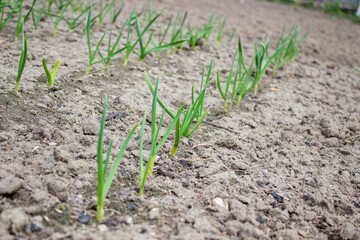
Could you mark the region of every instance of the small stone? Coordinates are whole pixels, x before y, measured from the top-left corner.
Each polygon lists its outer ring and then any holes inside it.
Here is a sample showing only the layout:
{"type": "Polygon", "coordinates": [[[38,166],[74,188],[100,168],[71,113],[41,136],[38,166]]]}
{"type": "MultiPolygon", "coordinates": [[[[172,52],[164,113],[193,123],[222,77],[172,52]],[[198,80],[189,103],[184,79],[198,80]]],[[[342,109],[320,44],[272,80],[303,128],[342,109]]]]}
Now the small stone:
{"type": "Polygon", "coordinates": [[[212,200],[212,205],[216,207],[219,207],[223,209],[228,210],[229,208],[228,203],[222,199],[218,197],[217,197],[213,199],[212,200]]]}
{"type": "Polygon", "coordinates": [[[352,202],[353,204],[356,208],[360,208],[360,204],[353,200],[352,202]]]}
{"type": "Polygon", "coordinates": [[[2,212],[0,216],[0,220],[6,224],[7,224],[15,231],[25,231],[29,224],[30,224],[30,220],[28,215],[26,214],[22,208],[15,208],[13,209],[7,209],[2,212]]]}
{"type": "Polygon", "coordinates": [[[4,179],[0,180],[0,195],[9,195],[14,193],[23,187],[24,182],[20,179],[16,177],[12,176],[4,179]]]}
{"type": "Polygon", "coordinates": [[[190,185],[188,183],[184,182],[182,182],[182,186],[185,188],[189,188],[190,185]]]}
{"type": "Polygon", "coordinates": [[[136,204],[134,202],[130,202],[127,208],[128,211],[135,211],[137,208],[136,204]]]}
{"type": "Polygon", "coordinates": [[[102,232],[104,232],[108,230],[108,227],[106,225],[102,224],[101,223],[98,227],[98,229],[102,232]]]}
{"type": "Polygon", "coordinates": [[[278,203],[282,203],[284,199],[285,198],[279,195],[275,192],[274,191],[270,193],[277,202],[278,203]]]}
{"type": "Polygon", "coordinates": [[[305,194],[304,196],[303,194],[303,199],[306,200],[311,200],[312,198],[310,194],[305,194]]]}
{"type": "Polygon", "coordinates": [[[85,215],[85,214],[81,212],[78,217],[78,221],[81,223],[86,224],[91,220],[91,216],[85,215]]]}
{"type": "Polygon", "coordinates": [[[256,218],[256,222],[257,221],[264,224],[265,222],[266,224],[268,220],[264,217],[262,216],[260,216],[256,218]]]}
{"type": "Polygon", "coordinates": [[[133,218],[131,217],[127,217],[125,220],[125,222],[128,226],[129,225],[133,224],[133,218]]]}
{"type": "Polygon", "coordinates": [[[31,223],[30,228],[31,232],[38,232],[42,230],[42,228],[35,223],[31,223]]]}
{"type": "Polygon", "coordinates": [[[149,213],[149,219],[154,220],[160,219],[160,210],[158,208],[154,208],[150,210],[149,213]]]}

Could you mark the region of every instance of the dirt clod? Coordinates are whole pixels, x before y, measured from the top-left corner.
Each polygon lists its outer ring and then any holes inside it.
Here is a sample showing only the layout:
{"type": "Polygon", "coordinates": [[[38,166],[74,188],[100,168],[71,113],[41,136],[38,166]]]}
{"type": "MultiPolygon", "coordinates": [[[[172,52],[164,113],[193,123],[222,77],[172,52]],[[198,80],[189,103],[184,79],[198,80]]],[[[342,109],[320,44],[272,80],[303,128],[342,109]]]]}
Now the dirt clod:
{"type": "Polygon", "coordinates": [[[25,231],[28,227],[30,223],[30,219],[29,217],[22,208],[16,208],[12,209],[7,209],[2,212],[0,216],[1,221],[9,226],[11,230],[16,232],[25,231]]]}
{"type": "Polygon", "coordinates": [[[4,179],[0,180],[0,195],[10,195],[14,193],[23,187],[24,183],[22,180],[16,177],[12,176],[9,176],[4,179]]]}

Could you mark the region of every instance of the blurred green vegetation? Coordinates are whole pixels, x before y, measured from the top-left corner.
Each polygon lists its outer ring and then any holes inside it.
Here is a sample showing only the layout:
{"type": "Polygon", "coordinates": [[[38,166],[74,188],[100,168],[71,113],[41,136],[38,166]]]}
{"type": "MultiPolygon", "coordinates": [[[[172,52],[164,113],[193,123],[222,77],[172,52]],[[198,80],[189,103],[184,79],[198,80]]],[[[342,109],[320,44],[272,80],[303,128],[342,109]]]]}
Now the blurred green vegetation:
{"type": "Polygon", "coordinates": [[[360,23],[360,17],[356,17],[356,10],[341,8],[338,2],[326,3],[325,4],[323,8],[318,6],[315,4],[315,0],[308,1],[290,0],[264,0],[266,1],[279,3],[284,4],[300,6],[306,8],[320,10],[330,15],[335,20],[339,18],[344,18],[349,19],[356,23],[360,23]]]}

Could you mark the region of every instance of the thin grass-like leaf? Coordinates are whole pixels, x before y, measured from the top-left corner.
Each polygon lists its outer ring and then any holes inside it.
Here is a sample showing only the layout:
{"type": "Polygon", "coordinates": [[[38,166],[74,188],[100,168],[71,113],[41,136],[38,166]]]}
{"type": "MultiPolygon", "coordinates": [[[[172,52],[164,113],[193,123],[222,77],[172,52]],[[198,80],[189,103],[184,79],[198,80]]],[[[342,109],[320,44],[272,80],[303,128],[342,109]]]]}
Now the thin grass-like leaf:
{"type": "Polygon", "coordinates": [[[27,53],[27,42],[24,33],[23,25],[24,27],[24,21],[22,21],[22,50],[18,66],[18,73],[16,79],[16,84],[15,89],[17,92],[18,88],[19,82],[25,66],[27,53]]]}

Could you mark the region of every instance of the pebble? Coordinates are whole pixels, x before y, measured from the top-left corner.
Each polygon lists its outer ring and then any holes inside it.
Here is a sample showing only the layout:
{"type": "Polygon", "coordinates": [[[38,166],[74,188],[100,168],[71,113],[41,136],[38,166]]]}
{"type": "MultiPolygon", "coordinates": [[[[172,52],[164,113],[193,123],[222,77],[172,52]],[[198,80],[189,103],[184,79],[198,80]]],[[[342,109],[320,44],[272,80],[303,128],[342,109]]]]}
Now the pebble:
{"type": "Polygon", "coordinates": [[[128,211],[135,211],[137,208],[136,204],[134,202],[130,202],[127,208],[128,211]]]}
{"type": "Polygon", "coordinates": [[[26,214],[22,208],[15,208],[13,209],[7,209],[2,212],[0,216],[0,220],[6,224],[7,224],[12,227],[10,228],[16,231],[25,231],[28,226],[30,223],[30,219],[28,215],[26,214]]]}
{"type": "Polygon", "coordinates": [[[9,195],[14,193],[24,186],[24,182],[20,179],[16,177],[12,176],[1,180],[0,183],[0,195],[9,195]]]}
{"type": "Polygon", "coordinates": [[[312,198],[313,197],[309,194],[305,194],[304,196],[303,194],[303,199],[306,200],[311,200],[312,198]]]}
{"type": "Polygon", "coordinates": [[[353,200],[352,202],[353,204],[356,208],[360,208],[360,204],[353,200]]]}
{"type": "Polygon", "coordinates": [[[218,197],[215,198],[211,200],[213,201],[211,201],[213,206],[222,208],[226,210],[230,209],[229,208],[228,203],[224,200],[218,197]]]}
{"type": "Polygon", "coordinates": [[[278,203],[282,203],[284,199],[285,198],[279,195],[275,192],[274,191],[270,193],[277,202],[278,203]]]}
{"type": "Polygon", "coordinates": [[[98,227],[98,229],[102,232],[109,230],[108,229],[108,227],[106,225],[102,224],[101,223],[98,227]]]}
{"type": "Polygon", "coordinates": [[[149,213],[149,219],[154,220],[160,219],[160,210],[158,208],[154,208],[150,210],[149,213]]]}
{"type": "Polygon", "coordinates": [[[31,223],[30,228],[31,232],[34,232],[32,233],[37,232],[38,232],[42,230],[42,228],[38,225],[35,223],[31,223]]]}
{"type": "Polygon", "coordinates": [[[260,216],[256,218],[256,222],[257,221],[261,223],[266,223],[269,221],[265,218],[266,217],[260,216]]]}
{"type": "Polygon", "coordinates": [[[125,220],[125,222],[128,226],[129,225],[133,224],[133,218],[131,217],[127,217],[125,220]]]}
{"type": "Polygon", "coordinates": [[[182,182],[182,186],[185,188],[189,188],[190,185],[188,184],[190,183],[182,182]]]}
{"type": "Polygon", "coordinates": [[[78,217],[78,221],[81,223],[86,224],[89,222],[90,222],[91,218],[91,216],[85,215],[85,214],[81,212],[78,217]]]}

